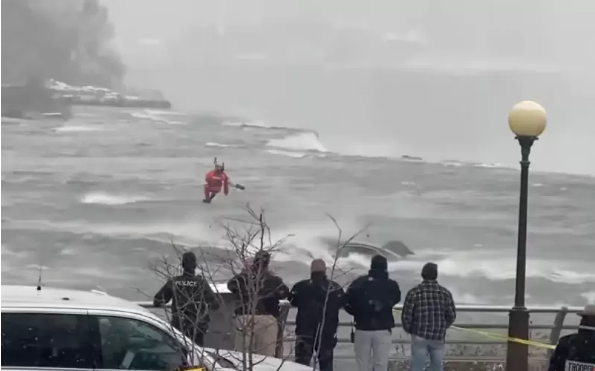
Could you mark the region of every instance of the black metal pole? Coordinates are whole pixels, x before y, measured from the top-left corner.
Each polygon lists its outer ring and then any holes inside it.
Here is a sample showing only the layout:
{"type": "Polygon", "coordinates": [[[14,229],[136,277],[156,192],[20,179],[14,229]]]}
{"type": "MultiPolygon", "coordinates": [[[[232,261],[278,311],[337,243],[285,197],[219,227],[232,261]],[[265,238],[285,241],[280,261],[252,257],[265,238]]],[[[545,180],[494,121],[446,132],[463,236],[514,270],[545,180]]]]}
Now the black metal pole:
{"type": "MultiPolygon", "coordinates": [[[[509,321],[508,336],[511,338],[528,339],[529,335],[529,313],[525,305],[526,256],[527,224],[528,202],[529,159],[530,151],[536,137],[526,137],[516,136],[521,147],[522,159],[520,163],[521,167],[519,211],[518,229],[517,255],[515,289],[515,298],[514,305],[509,314],[509,321]]],[[[507,348],[506,371],[528,371],[528,346],[517,342],[509,341],[507,348]]]]}

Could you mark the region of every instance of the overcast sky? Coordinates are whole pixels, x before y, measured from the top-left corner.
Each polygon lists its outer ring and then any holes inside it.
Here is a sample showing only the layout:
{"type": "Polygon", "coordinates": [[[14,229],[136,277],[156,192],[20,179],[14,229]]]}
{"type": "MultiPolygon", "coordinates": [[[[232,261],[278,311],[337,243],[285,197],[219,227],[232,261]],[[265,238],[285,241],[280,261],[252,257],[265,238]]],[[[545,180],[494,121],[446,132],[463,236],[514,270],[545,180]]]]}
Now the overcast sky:
{"type": "Polygon", "coordinates": [[[494,54],[505,56],[520,56],[528,60],[568,68],[572,67],[583,70],[595,64],[595,51],[590,39],[595,33],[595,1],[589,0],[508,0],[492,1],[462,0],[443,2],[428,0],[376,0],[370,1],[348,0],[169,0],[103,0],[109,7],[119,38],[128,41],[147,39],[174,39],[196,27],[207,25],[226,25],[249,24],[256,25],[276,20],[293,19],[327,22],[338,25],[357,26],[376,30],[381,33],[414,34],[430,43],[437,49],[447,48],[453,51],[472,52],[479,55],[494,54]]]}
{"type": "Polygon", "coordinates": [[[535,150],[537,168],[595,173],[595,167],[590,159],[595,156],[595,148],[589,143],[595,135],[595,114],[592,109],[595,59],[595,0],[455,0],[451,1],[411,0],[102,0],[108,5],[129,70],[129,83],[159,89],[181,109],[218,111],[227,114],[236,114],[274,124],[313,128],[321,133],[324,144],[334,141],[343,146],[361,142],[370,147],[395,149],[425,156],[448,156],[470,160],[515,163],[518,155],[506,126],[507,111],[519,100],[537,100],[546,107],[551,121],[543,141],[535,150]],[[211,25],[224,29],[236,25],[267,26],[267,32],[246,35],[251,44],[257,38],[255,45],[273,45],[279,53],[300,57],[312,50],[325,54],[329,48],[331,57],[365,58],[369,53],[379,60],[387,55],[378,52],[384,44],[397,40],[390,48],[407,67],[396,72],[374,72],[374,68],[356,72],[311,72],[295,69],[288,73],[262,68],[258,70],[220,69],[216,60],[200,65],[199,59],[219,52],[219,48],[258,56],[259,50],[242,50],[242,38],[230,46],[218,39],[209,44],[197,39],[197,31],[211,25]],[[340,37],[337,45],[318,38],[321,24],[337,29],[354,28],[368,32],[366,38],[358,43],[359,30],[340,37]],[[278,26],[293,23],[291,31],[276,32],[278,26]],[[426,135],[429,127],[436,133],[432,138],[426,135]],[[377,35],[377,43],[368,38],[370,33],[377,35]],[[337,130],[337,124],[350,130],[337,130]],[[310,49],[308,43],[319,47],[310,49]]]}

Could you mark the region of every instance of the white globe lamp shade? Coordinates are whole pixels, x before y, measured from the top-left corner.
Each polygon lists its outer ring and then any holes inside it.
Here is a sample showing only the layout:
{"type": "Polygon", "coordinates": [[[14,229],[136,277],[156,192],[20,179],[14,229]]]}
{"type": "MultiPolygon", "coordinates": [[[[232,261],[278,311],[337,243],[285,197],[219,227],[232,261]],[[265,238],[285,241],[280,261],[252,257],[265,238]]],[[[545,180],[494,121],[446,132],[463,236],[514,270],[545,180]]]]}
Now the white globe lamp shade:
{"type": "Polygon", "coordinates": [[[509,114],[508,120],[511,131],[518,137],[537,137],[543,133],[547,124],[547,114],[544,108],[538,103],[531,101],[523,101],[516,104],[509,114]]]}

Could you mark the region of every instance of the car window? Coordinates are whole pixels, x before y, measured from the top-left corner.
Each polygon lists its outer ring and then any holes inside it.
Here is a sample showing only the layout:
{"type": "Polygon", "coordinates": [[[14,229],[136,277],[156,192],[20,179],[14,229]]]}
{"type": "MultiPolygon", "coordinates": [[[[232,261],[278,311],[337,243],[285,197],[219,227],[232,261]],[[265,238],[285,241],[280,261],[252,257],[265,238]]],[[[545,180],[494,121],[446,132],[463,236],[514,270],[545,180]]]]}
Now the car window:
{"type": "Polygon", "coordinates": [[[146,322],[128,318],[105,316],[94,316],[98,321],[99,331],[101,339],[101,369],[155,370],[174,370],[186,364],[185,353],[181,346],[174,338],[164,331],[146,322]]]}
{"type": "Polygon", "coordinates": [[[93,349],[88,324],[88,315],[63,314],[27,313],[2,313],[1,320],[1,367],[42,367],[71,368],[93,368],[93,349]]]}

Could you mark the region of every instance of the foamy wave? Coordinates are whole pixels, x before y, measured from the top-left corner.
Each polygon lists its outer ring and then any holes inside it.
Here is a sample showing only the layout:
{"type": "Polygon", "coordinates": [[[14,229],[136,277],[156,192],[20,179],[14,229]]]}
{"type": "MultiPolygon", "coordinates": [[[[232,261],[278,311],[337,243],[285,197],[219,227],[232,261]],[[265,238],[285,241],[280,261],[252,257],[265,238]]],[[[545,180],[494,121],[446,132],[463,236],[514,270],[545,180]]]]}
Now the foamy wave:
{"type": "Polygon", "coordinates": [[[455,161],[451,162],[445,162],[441,163],[445,166],[452,167],[459,167],[463,166],[463,164],[459,162],[454,162],[455,161]]]}
{"type": "Polygon", "coordinates": [[[267,150],[267,152],[274,155],[279,155],[294,158],[303,158],[308,155],[304,153],[285,151],[279,150],[267,150]]]}
{"type": "Polygon", "coordinates": [[[19,123],[24,120],[16,118],[2,117],[1,120],[2,123],[19,123]]]}
{"type": "Polygon", "coordinates": [[[25,257],[29,255],[29,252],[23,251],[15,251],[9,248],[4,245],[1,245],[1,256],[4,258],[10,257],[17,258],[21,258],[25,257]]]}
{"type": "Polygon", "coordinates": [[[454,299],[457,304],[470,305],[482,305],[489,304],[489,301],[485,300],[486,299],[483,300],[477,297],[467,293],[462,293],[457,291],[456,289],[450,288],[450,290],[454,299]]]}
{"type": "Polygon", "coordinates": [[[581,294],[582,297],[586,299],[589,303],[595,303],[595,291],[591,292],[589,292],[581,294]]]}
{"type": "Polygon", "coordinates": [[[281,139],[273,139],[268,142],[266,146],[274,147],[287,150],[300,151],[309,151],[328,152],[326,148],[320,143],[318,137],[315,133],[311,132],[302,133],[291,135],[281,139]]]}
{"type": "Polygon", "coordinates": [[[246,127],[267,128],[272,128],[272,127],[265,124],[264,122],[260,121],[239,122],[231,121],[225,121],[221,124],[224,126],[241,127],[246,127]]]}
{"type": "Polygon", "coordinates": [[[210,147],[219,147],[223,148],[232,147],[232,145],[224,144],[213,142],[208,142],[204,145],[210,147]]]}
{"type": "Polygon", "coordinates": [[[136,112],[129,114],[133,117],[140,120],[151,121],[157,123],[162,123],[172,125],[186,125],[186,123],[185,122],[169,120],[165,118],[161,117],[157,114],[153,113],[150,111],[145,110],[144,113],[140,113],[136,112]]]}
{"type": "Polygon", "coordinates": [[[156,110],[146,109],[145,112],[150,115],[164,115],[177,116],[181,116],[186,115],[185,113],[181,112],[174,111],[170,111],[156,110]]]}
{"type": "Polygon", "coordinates": [[[73,125],[71,126],[65,126],[59,127],[54,129],[54,131],[59,132],[91,132],[104,131],[105,129],[106,128],[95,126],[87,126],[77,125],[73,125]]]}
{"type": "Polygon", "coordinates": [[[33,229],[43,231],[63,231],[68,233],[85,234],[90,233],[108,236],[116,236],[120,238],[143,238],[168,244],[174,239],[177,244],[193,246],[202,245],[215,246],[226,245],[226,241],[222,239],[221,233],[211,226],[212,222],[210,217],[203,222],[197,222],[194,218],[190,220],[180,220],[149,223],[124,223],[120,222],[104,223],[90,223],[85,221],[73,222],[60,222],[56,223],[47,221],[24,221],[14,225],[14,230],[24,229],[28,230],[33,229]]]}
{"type": "Polygon", "coordinates": [[[478,163],[480,164],[476,164],[472,165],[475,167],[486,168],[504,168],[504,165],[503,165],[499,163],[478,163]]]}
{"type": "MultiPolygon", "coordinates": [[[[394,262],[389,262],[390,271],[410,272],[418,274],[428,259],[438,263],[440,275],[445,276],[467,278],[485,278],[492,281],[514,280],[516,273],[516,260],[512,258],[502,258],[499,253],[492,251],[455,251],[449,250],[439,251],[433,250],[416,250],[414,258],[419,260],[408,258],[394,262]]],[[[595,273],[591,273],[589,263],[565,261],[537,260],[527,261],[527,277],[545,279],[553,282],[567,284],[577,284],[595,282],[595,273]]],[[[299,247],[288,251],[284,260],[296,260],[303,261],[308,258],[314,257],[332,261],[333,252],[321,244],[317,238],[311,237],[301,237],[297,240],[292,238],[289,242],[299,247]]],[[[363,254],[353,253],[340,259],[341,266],[365,269],[369,266],[371,256],[363,254]]],[[[313,230],[304,231],[305,236],[310,236],[319,231],[318,236],[332,236],[331,229],[322,230],[313,226],[313,230]]]]}
{"type": "MultiPolygon", "coordinates": [[[[456,256],[437,261],[441,275],[456,277],[483,277],[493,281],[498,281],[514,279],[516,274],[516,261],[513,259],[508,259],[471,254],[471,258],[467,257],[460,253],[456,256]]],[[[536,278],[542,278],[553,282],[571,284],[577,284],[589,282],[595,282],[595,274],[589,273],[587,265],[583,267],[579,266],[574,262],[554,262],[546,260],[532,260],[527,263],[527,277],[536,278]],[[555,264],[560,267],[552,267],[555,264]]],[[[419,272],[425,263],[424,261],[404,260],[389,263],[391,270],[406,270],[414,272],[419,272]]],[[[369,256],[366,261],[360,263],[368,264],[369,256]]]]}
{"type": "Polygon", "coordinates": [[[143,196],[120,196],[112,195],[105,193],[98,192],[96,193],[89,193],[84,195],[81,199],[81,203],[88,204],[116,205],[121,205],[143,201],[148,200],[148,198],[143,196]]]}

